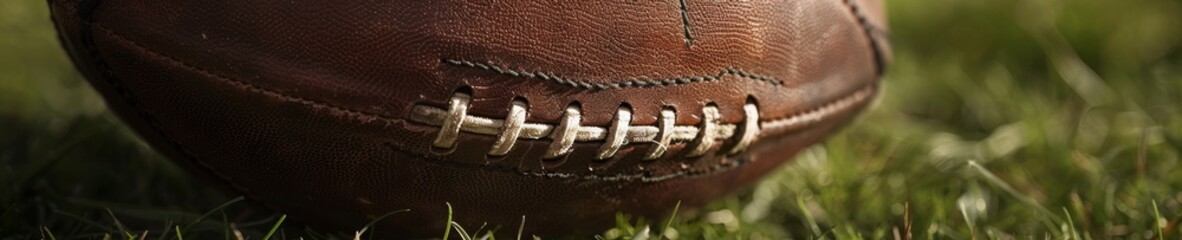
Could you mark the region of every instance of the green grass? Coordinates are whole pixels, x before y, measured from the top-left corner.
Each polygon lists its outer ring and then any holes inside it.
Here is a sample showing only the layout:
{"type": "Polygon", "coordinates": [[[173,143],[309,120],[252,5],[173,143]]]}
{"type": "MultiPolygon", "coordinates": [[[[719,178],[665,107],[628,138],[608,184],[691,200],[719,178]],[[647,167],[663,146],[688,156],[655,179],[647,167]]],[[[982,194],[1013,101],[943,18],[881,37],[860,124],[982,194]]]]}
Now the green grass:
{"type": "MultiPolygon", "coordinates": [[[[599,235],[605,239],[783,239],[919,238],[960,239],[1182,239],[1182,38],[1182,2],[1174,0],[1103,1],[1099,0],[1040,0],[942,1],[890,0],[889,6],[896,57],[887,77],[884,97],[855,125],[800,154],[792,165],[778,170],[751,189],[698,210],[682,209],[674,220],[619,218],[618,226],[599,235]]],[[[13,0],[0,9],[0,239],[44,238],[177,239],[237,238],[310,239],[368,237],[370,233],[323,233],[282,222],[284,217],[257,210],[196,181],[150,149],[106,112],[101,102],[72,69],[50,27],[44,1],[13,0]]],[[[486,227],[456,225],[449,235],[472,239],[487,235],[486,227]]],[[[497,232],[500,239],[518,238],[515,225],[497,232]]]]}

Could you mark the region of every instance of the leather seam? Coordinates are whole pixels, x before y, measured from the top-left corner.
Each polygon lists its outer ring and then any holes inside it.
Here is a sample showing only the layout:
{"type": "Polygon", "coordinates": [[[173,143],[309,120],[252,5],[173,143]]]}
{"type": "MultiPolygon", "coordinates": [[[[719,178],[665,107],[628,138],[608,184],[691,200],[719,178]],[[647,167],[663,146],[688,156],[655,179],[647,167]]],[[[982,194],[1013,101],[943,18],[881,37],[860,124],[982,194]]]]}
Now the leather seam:
{"type": "Polygon", "coordinates": [[[865,15],[861,11],[859,6],[852,0],[841,0],[847,7],[847,9],[857,22],[862,30],[863,34],[869,42],[869,47],[871,48],[876,71],[874,72],[879,76],[884,76],[886,65],[886,60],[882,48],[879,46],[880,40],[874,32],[881,32],[881,30],[870,23],[865,15]]]}
{"type": "MultiPolygon", "coordinates": [[[[333,110],[346,112],[360,117],[392,122],[403,120],[333,105],[323,102],[286,94],[255,85],[243,82],[200,68],[136,43],[112,30],[87,19],[83,21],[83,26],[98,28],[114,39],[157,57],[166,59],[179,66],[217,79],[223,83],[274,98],[315,108],[328,108],[333,110]]],[[[555,178],[577,178],[587,180],[612,181],[637,181],[654,182],[676,178],[708,174],[719,171],[736,168],[746,162],[745,160],[735,161],[719,161],[722,163],[704,168],[686,170],[660,176],[651,176],[647,173],[625,174],[607,176],[603,175],[568,173],[534,172],[508,169],[483,165],[472,165],[452,161],[438,160],[409,153],[407,150],[397,149],[391,144],[385,145],[403,154],[410,154],[424,160],[436,160],[430,162],[444,162],[450,165],[477,167],[515,172],[527,176],[555,178]]],[[[196,155],[184,148],[182,144],[165,131],[148,111],[141,106],[132,94],[126,90],[101,58],[94,44],[93,36],[84,36],[88,49],[98,66],[103,72],[103,78],[117,90],[128,102],[149,125],[190,160],[241,192],[257,200],[245,187],[235,184],[230,177],[222,174],[214,168],[197,159],[196,155]]],[[[785,117],[759,121],[763,123],[769,123],[787,119],[817,111],[839,101],[834,101],[816,108],[798,112],[785,117]]],[[[837,100],[847,99],[857,94],[874,89],[876,84],[870,84],[851,94],[844,95],[837,100]]],[[[279,209],[263,201],[257,201],[273,209],[279,209]]],[[[91,29],[86,28],[83,35],[93,34],[91,29]]],[[[854,104],[865,103],[864,98],[859,98],[854,104]]],[[[800,130],[795,128],[789,130],[800,130]]]]}
{"type": "Polygon", "coordinates": [[[691,27],[692,26],[690,20],[686,0],[679,0],[679,11],[683,26],[683,37],[687,47],[688,48],[692,47],[694,40],[695,40],[692,34],[691,27]]]}
{"type": "MultiPolygon", "coordinates": [[[[379,120],[394,122],[404,120],[380,114],[343,107],[325,102],[287,94],[252,84],[236,80],[193,65],[171,56],[159,52],[130,40],[113,30],[94,23],[94,27],[99,28],[118,41],[123,42],[148,53],[154,56],[166,59],[180,66],[202,74],[207,75],[227,84],[244,89],[248,91],[266,95],[278,99],[286,101],[314,107],[321,107],[356,115],[366,118],[371,118],[379,120]]],[[[816,110],[814,109],[809,109],[789,115],[785,117],[763,120],[760,122],[773,122],[779,120],[790,119],[797,115],[816,110]]],[[[870,84],[867,86],[861,87],[859,91],[866,89],[873,88],[874,84],[870,84]]],[[[854,94],[847,94],[837,99],[844,99],[849,97],[854,94]]],[[[102,67],[104,70],[108,70],[104,64],[102,67]]],[[[122,90],[122,85],[116,87],[122,90]]],[[[825,105],[832,104],[827,102],[825,105]]]]}
{"type": "Polygon", "coordinates": [[[102,2],[98,0],[85,0],[79,3],[78,11],[80,23],[80,30],[83,46],[103,81],[109,84],[118,95],[122,96],[127,105],[132,108],[139,117],[148,124],[148,126],[163,138],[185,158],[231,188],[238,191],[246,197],[274,211],[279,211],[278,207],[256,196],[247,188],[234,182],[232,177],[223,174],[211,165],[199,160],[197,156],[165,130],[151,113],[140,104],[135,95],[126,89],[122,82],[109,67],[98,48],[93,35],[93,28],[100,27],[93,19],[93,13],[102,2]]]}
{"type": "Polygon", "coordinates": [[[674,125],[674,109],[663,110],[659,123],[631,125],[632,111],[629,107],[618,108],[611,126],[579,125],[582,113],[578,107],[568,107],[559,124],[525,122],[524,116],[528,111],[528,104],[523,102],[510,105],[509,114],[503,118],[468,114],[471,96],[465,93],[456,93],[445,109],[422,104],[415,105],[407,119],[410,122],[441,127],[432,146],[447,149],[453,148],[461,132],[500,137],[489,152],[489,156],[502,156],[511,150],[518,138],[531,140],[550,139],[552,143],[546,152],[544,159],[552,159],[569,153],[570,146],[576,142],[602,142],[597,159],[602,160],[612,157],[621,146],[632,144],[655,144],[659,152],[652,152],[646,160],[654,160],[664,154],[663,150],[673,141],[694,143],[692,150],[686,157],[700,156],[715,144],[733,140],[737,143],[730,147],[729,154],[739,153],[764,130],[779,132],[806,127],[811,124],[831,117],[853,107],[869,98],[875,88],[868,86],[817,107],[782,118],[760,121],[758,106],[749,102],[743,106],[744,118],[741,122],[727,123],[721,122],[717,105],[703,106],[701,120],[698,124],[674,125]]]}
{"type": "Polygon", "coordinates": [[[154,50],[129,39],[111,29],[96,24],[95,27],[100,28],[110,36],[121,42],[123,42],[157,57],[166,59],[182,67],[198,73],[212,77],[224,83],[252,92],[262,94],[283,101],[318,107],[328,108],[332,110],[346,113],[352,116],[360,116],[370,118],[374,118],[389,121],[399,121],[400,119],[375,113],[342,107],[325,102],[283,93],[256,85],[234,79],[188,63],[179,59],[154,50]]]}
{"type": "MultiPolygon", "coordinates": [[[[609,175],[547,172],[525,171],[507,166],[494,166],[474,164],[436,159],[397,148],[391,143],[386,142],[385,146],[399,153],[433,162],[441,162],[447,165],[476,168],[485,168],[505,172],[512,172],[527,176],[566,179],[575,179],[605,181],[630,181],[657,182],[682,177],[689,177],[708,174],[736,168],[746,163],[750,159],[740,159],[736,161],[720,160],[718,164],[701,168],[681,170],[673,173],[657,176],[652,176],[649,172],[630,174],[619,174],[609,175]]],[[[788,117],[756,122],[761,127],[759,138],[768,137],[762,135],[764,130],[778,134],[784,134],[803,131],[826,118],[858,107],[864,106],[877,90],[877,84],[870,84],[859,89],[853,93],[846,94],[836,100],[830,101],[821,106],[804,111],[799,112],[788,117]]],[[[420,117],[424,119],[412,118],[411,122],[435,126],[444,124],[432,124],[430,118],[420,117]]],[[[472,131],[457,125],[455,129],[456,133],[463,131],[472,134],[489,135],[476,131],[472,131]]],[[[693,142],[684,141],[675,144],[693,144],[693,142]]],[[[719,154],[719,158],[729,158],[730,156],[719,154]]],[[[447,115],[442,113],[437,116],[447,115]]],[[[448,110],[436,110],[446,112],[448,110]]],[[[419,105],[424,108],[430,107],[419,105]]]]}
{"type": "Polygon", "coordinates": [[[697,83],[717,81],[728,75],[734,75],[746,79],[766,83],[778,87],[783,86],[783,81],[763,74],[754,73],[735,67],[728,67],[721,69],[718,73],[711,75],[681,76],[659,79],[647,79],[647,77],[634,77],[627,80],[605,83],[598,83],[584,80],[562,77],[552,72],[516,70],[521,68],[511,67],[503,67],[491,62],[482,62],[453,59],[442,59],[444,63],[451,65],[479,69],[513,77],[536,79],[543,80],[567,87],[591,90],[611,90],[629,88],[660,87],[667,87],[697,83]]]}
{"type": "MultiPolygon", "coordinates": [[[[659,182],[686,177],[693,177],[707,175],[738,168],[752,161],[750,158],[744,157],[734,161],[720,160],[718,164],[700,168],[679,170],[669,174],[653,176],[651,172],[645,172],[630,174],[601,175],[597,174],[564,173],[552,172],[525,171],[515,167],[507,166],[493,166],[443,160],[412,152],[399,148],[392,143],[387,142],[383,144],[395,153],[427,162],[437,164],[463,168],[471,168],[509,173],[515,173],[523,176],[562,179],[576,179],[594,181],[634,182],[638,181],[648,183],[659,182]]],[[[865,105],[866,101],[877,88],[877,84],[871,84],[851,94],[847,94],[836,100],[817,108],[795,114],[792,116],[803,116],[826,111],[836,105],[848,104],[847,108],[837,110],[842,111],[865,105]],[[843,103],[841,102],[853,99],[855,100],[843,103]],[[857,98],[856,95],[864,95],[857,98]]],[[[808,130],[808,128],[800,127],[796,128],[787,128],[783,131],[799,132],[808,130]]],[[[775,122],[786,120],[791,118],[782,118],[770,121],[768,125],[783,124],[775,122]]],[[[719,154],[718,158],[730,158],[731,156],[719,154]]],[[[804,124],[810,125],[818,121],[804,122],[804,124]]],[[[816,120],[821,118],[804,117],[816,120]]]]}
{"type": "MultiPolygon", "coordinates": [[[[527,139],[550,139],[552,143],[547,150],[543,159],[554,159],[569,153],[572,145],[576,142],[603,142],[596,158],[601,161],[610,158],[624,145],[636,143],[654,143],[661,152],[651,153],[645,160],[654,160],[663,155],[663,151],[673,141],[694,143],[694,150],[686,157],[697,157],[716,144],[737,136],[736,140],[745,143],[759,134],[758,125],[758,109],[754,103],[744,104],[744,121],[739,123],[721,123],[717,106],[709,105],[703,107],[702,121],[694,125],[674,125],[674,109],[662,109],[662,118],[654,125],[631,125],[632,109],[626,106],[618,107],[611,126],[581,125],[582,111],[576,106],[570,106],[565,110],[561,122],[557,125],[546,123],[526,123],[524,116],[529,111],[526,103],[511,105],[510,114],[501,120],[477,115],[469,115],[467,111],[471,97],[467,94],[457,93],[450,101],[448,108],[442,109],[426,105],[416,105],[412,110],[408,121],[441,127],[433,146],[441,148],[452,148],[461,132],[499,136],[498,143],[509,136],[508,144],[495,144],[489,154],[493,156],[503,155],[509,151],[518,138],[527,139]]],[[[743,150],[747,144],[738,144],[730,148],[732,153],[743,150]]]]}

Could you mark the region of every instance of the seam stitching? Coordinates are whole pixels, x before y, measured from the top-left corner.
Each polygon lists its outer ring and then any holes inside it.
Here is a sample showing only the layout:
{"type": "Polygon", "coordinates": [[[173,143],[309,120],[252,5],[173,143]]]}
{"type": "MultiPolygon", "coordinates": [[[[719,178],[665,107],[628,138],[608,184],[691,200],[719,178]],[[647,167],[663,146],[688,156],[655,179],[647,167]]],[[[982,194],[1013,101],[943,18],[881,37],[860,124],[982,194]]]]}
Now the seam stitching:
{"type": "Polygon", "coordinates": [[[680,0],[679,2],[680,6],[679,7],[681,18],[683,25],[683,29],[684,39],[687,47],[692,47],[694,40],[691,30],[691,25],[688,12],[688,8],[686,0],[680,0]]]}
{"type": "MultiPolygon", "coordinates": [[[[655,176],[650,172],[646,172],[630,174],[615,174],[611,175],[526,171],[516,167],[506,166],[493,166],[442,160],[398,148],[393,144],[388,142],[383,145],[396,153],[404,156],[426,160],[426,162],[457,167],[476,168],[501,172],[514,173],[526,176],[561,179],[577,179],[599,181],[617,181],[630,182],[634,181],[649,182],[658,182],[683,177],[692,177],[706,175],[737,168],[751,162],[751,158],[741,157],[732,161],[720,161],[715,165],[694,169],[684,169],[663,175],[655,176]]],[[[830,102],[822,106],[795,114],[791,117],[762,121],[757,124],[765,125],[764,129],[773,128],[778,132],[791,131],[802,131],[805,127],[822,120],[833,113],[865,104],[877,88],[877,84],[871,84],[841,98],[830,102]]],[[[465,132],[488,135],[495,135],[495,133],[479,132],[472,131],[459,126],[465,132]]],[[[720,155],[717,157],[728,158],[732,156],[720,155]]],[[[419,122],[416,118],[411,118],[411,122],[419,122]]],[[[424,122],[420,122],[425,124],[436,125],[424,122]]]]}
{"type": "Polygon", "coordinates": [[[584,80],[563,77],[551,72],[518,70],[514,67],[503,67],[491,62],[480,62],[452,59],[442,59],[444,63],[456,66],[479,69],[513,77],[528,78],[544,80],[564,86],[592,90],[611,90],[627,88],[660,87],[664,87],[696,83],[717,81],[728,75],[734,75],[742,78],[770,84],[779,87],[783,85],[783,81],[763,74],[754,73],[735,67],[728,67],[721,70],[716,74],[712,75],[682,76],[659,79],[649,79],[645,77],[634,77],[628,80],[606,83],[597,83],[584,80]]]}
{"type": "MultiPolygon", "coordinates": [[[[164,130],[150,113],[142,107],[131,92],[127,91],[102,59],[94,43],[92,28],[98,28],[117,41],[123,42],[154,56],[166,59],[185,68],[217,79],[221,82],[253,92],[263,94],[274,98],[315,108],[326,108],[347,113],[356,119],[366,119],[393,122],[402,120],[364,111],[356,110],[283,93],[229,78],[189,64],[183,61],[148,48],[126,38],[114,31],[86,18],[83,22],[84,30],[82,36],[90,55],[101,72],[103,78],[136,110],[136,114],[148,122],[149,126],[168,141],[171,145],[192,161],[240,192],[273,209],[278,208],[253,196],[247,188],[234,183],[230,177],[222,174],[211,166],[202,162],[190,151],[164,130]]],[[[787,117],[760,121],[760,125],[768,125],[762,129],[783,129],[796,130],[816,122],[835,110],[841,110],[863,102],[873,91],[876,84],[872,84],[820,107],[797,113],[787,117]],[[807,121],[793,120],[807,115],[807,121]]],[[[626,180],[660,181],[685,176],[694,176],[737,167],[744,161],[733,161],[713,166],[706,170],[684,170],[677,173],[659,176],[650,176],[646,173],[607,176],[590,174],[557,173],[518,171],[518,173],[529,176],[560,178],[574,178],[609,181],[626,180]]],[[[426,157],[417,157],[424,160],[431,160],[455,163],[426,157]]],[[[414,109],[431,108],[424,105],[416,105],[414,109]]],[[[467,129],[459,128],[465,132],[478,133],[467,129]]],[[[426,123],[411,118],[412,122],[426,123]]],[[[731,130],[733,135],[734,128],[725,128],[731,130]]]]}
{"type": "MultiPolygon", "coordinates": [[[[701,120],[697,125],[674,125],[674,109],[663,109],[656,125],[630,125],[632,110],[624,106],[617,110],[615,121],[609,126],[584,126],[579,124],[581,109],[568,106],[559,124],[543,123],[526,123],[523,116],[528,110],[528,106],[516,102],[510,106],[510,114],[502,119],[467,114],[471,96],[465,93],[455,93],[445,109],[423,104],[414,105],[407,119],[409,122],[439,127],[434,147],[449,149],[453,148],[461,132],[498,137],[498,142],[512,141],[516,143],[516,138],[534,140],[549,139],[552,143],[544,154],[547,160],[567,155],[573,142],[602,142],[596,160],[605,160],[612,157],[620,147],[634,143],[655,144],[644,160],[655,160],[663,155],[665,150],[672,142],[693,144],[685,156],[690,157],[700,156],[717,144],[734,140],[734,144],[727,151],[729,155],[741,152],[754,140],[763,136],[764,130],[776,133],[802,129],[866,102],[873,95],[876,85],[872,84],[817,107],[796,113],[788,117],[760,121],[758,107],[753,103],[744,104],[744,119],[739,123],[720,123],[717,107],[712,105],[703,106],[701,120]]],[[[489,151],[489,156],[503,156],[511,150],[512,144],[494,144],[489,151]]]]}
{"type": "Polygon", "coordinates": [[[880,40],[874,32],[882,32],[882,31],[869,22],[865,16],[861,11],[860,7],[852,0],[843,0],[842,2],[847,6],[848,10],[854,17],[861,28],[864,35],[868,40],[874,59],[876,69],[875,73],[879,76],[884,75],[886,60],[883,51],[879,45],[880,40]]]}
{"type": "MultiPolygon", "coordinates": [[[[492,156],[503,156],[510,150],[517,138],[532,139],[548,139],[554,142],[545,150],[544,159],[554,159],[568,154],[574,142],[602,142],[595,160],[608,160],[622,147],[632,143],[650,143],[657,144],[654,149],[665,149],[673,142],[690,142],[694,144],[687,157],[699,157],[715,145],[734,138],[737,142],[726,151],[737,153],[745,149],[750,141],[759,135],[758,108],[754,103],[746,103],[743,107],[745,116],[741,123],[721,123],[718,108],[712,104],[702,108],[702,121],[696,125],[675,125],[672,108],[662,110],[660,121],[654,125],[631,125],[632,109],[623,105],[618,108],[610,126],[580,126],[582,110],[575,106],[568,106],[558,125],[543,123],[526,123],[524,118],[529,106],[523,102],[515,102],[510,105],[510,113],[503,120],[469,114],[471,95],[464,93],[455,93],[445,109],[419,104],[415,105],[408,117],[408,121],[441,127],[432,146],[447,149],[453,148],[461,131],[499,137],[488,154],[492,156]]],[[[663,151],[649,154],[644,160],[655,160],[663,155],[663,151]]]]}

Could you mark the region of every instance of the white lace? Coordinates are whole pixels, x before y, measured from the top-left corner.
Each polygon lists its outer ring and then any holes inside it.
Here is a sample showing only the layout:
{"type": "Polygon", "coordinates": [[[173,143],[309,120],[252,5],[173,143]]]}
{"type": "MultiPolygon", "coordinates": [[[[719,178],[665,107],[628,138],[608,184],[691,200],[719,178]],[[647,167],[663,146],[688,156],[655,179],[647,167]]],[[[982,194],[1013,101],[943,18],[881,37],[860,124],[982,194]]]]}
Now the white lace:
{"type": "Polygon", "coordinates": [[[433,147],[452,148],[461,132],[493,136],[499,136],[487,154],[494,156],[504,156],[512,149],[518,139],[551,139],[551,143],[544,153],[544,158],[551,159],[569,154],[575,142],[603,142],[595,157],[602,160],[612,158],[621,147],[631,144],[654,144],[645,155],[645,160],[654,160],[663,156],[672,143],[688,143],[686,157],[702,156],[716,145],[728,139],[737,138],[734,145],[724,152],[731,154],[741,153],[758,137],[763,129],[775,129],[779,131],[793,130],[803,128],[865,101],[872,95],[875,87],[871,86],[813,110],[785,118],[759,122],[759,109],[755,103],[744,104],[744,120],[739,123],[721,123],[719,109],[711,104],[702,108],[702,121],[697,125],[675,125],[675,110],[670,108],[663,109],[655,126],[645,125],[630,125],[633,116],[632,109],[626,106],[618,108],[611,126],[580,126],[582,110],[576,105],[568,106],[558,124],[534,123],[525,122],[529,106],[523,101],[514,101],[509,107],[509,112],[505,119],[495,119],[467,114],[471,95],[457,92],[451,99],[447,110],[422,104],[413,107],[408,120],[441,128],[433,143],[433,147]]]}

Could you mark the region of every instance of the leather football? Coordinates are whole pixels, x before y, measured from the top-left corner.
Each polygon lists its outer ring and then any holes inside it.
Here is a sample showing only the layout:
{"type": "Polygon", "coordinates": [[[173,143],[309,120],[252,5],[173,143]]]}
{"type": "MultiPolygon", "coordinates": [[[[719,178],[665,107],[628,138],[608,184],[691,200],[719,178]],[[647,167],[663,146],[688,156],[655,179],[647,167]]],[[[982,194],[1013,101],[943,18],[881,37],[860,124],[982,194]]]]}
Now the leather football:
{"type": "Polygon", "coordinates": [[[207,176],[248,199],[315,227],[353,231],[387,212],[410,209],[377,222],[377,231],[405,236],[438,236],[447,222],[447,202],[455,208],[454,220],[464,226],[515,229],[524,215],[526,232],[540,235],[597,232],[611,226],[617,212],[654,218],[666,216],[673,206],[696,207],[745,187],[847,122],[875,97],[889,53],[881,4],[876,0],[787,0],[765,1],[670,0],[654,1],[321,1],[259,1],[49,0],[61,41],[78,68],[116,114],[156,149],[199,175],[207,176]]]}

